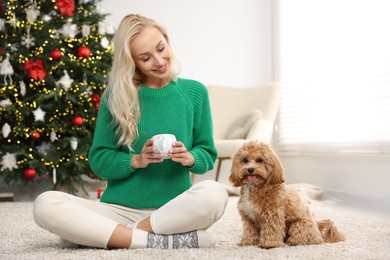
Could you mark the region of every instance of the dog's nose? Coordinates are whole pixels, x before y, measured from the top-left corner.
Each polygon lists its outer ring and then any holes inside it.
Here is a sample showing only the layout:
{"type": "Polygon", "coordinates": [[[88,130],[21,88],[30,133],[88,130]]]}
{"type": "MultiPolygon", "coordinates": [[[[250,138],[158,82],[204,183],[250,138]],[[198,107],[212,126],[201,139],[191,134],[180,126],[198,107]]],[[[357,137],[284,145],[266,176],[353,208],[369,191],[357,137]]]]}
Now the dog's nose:
{"type": "Polygon", "coordinates": [[[250,167],[252,168],[248,168],[248,171],[251,175],[254,171],[254,168],[250,167]]]}

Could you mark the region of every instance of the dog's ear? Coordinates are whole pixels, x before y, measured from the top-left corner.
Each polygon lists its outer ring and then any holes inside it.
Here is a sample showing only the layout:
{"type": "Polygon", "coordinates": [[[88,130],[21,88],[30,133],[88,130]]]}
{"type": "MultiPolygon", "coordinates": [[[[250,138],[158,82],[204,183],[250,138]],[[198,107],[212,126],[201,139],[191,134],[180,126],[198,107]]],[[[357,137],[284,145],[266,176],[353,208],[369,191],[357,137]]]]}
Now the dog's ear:
{"type": "Polygon", "coordinates": [[[241,180],[240,180],[238,176],[239,174],[239,164],[238,153],[236,153],[233,157],[232,161],[231,172],[229,177],[229,181],[232,183],[234,187],[241,187],[243,184],[241,180]]]}
{"type": "Polygon", "coordinates": [[[270,148],[268,149],[270,150],[269,153],[270,157],[269,159],[272,163],[272,173],[269,179],[269,184],[271,185],[275,185],[280,184],[285,182],[284,168],[283,167],[280,160],[274,151],[270,148]]]}

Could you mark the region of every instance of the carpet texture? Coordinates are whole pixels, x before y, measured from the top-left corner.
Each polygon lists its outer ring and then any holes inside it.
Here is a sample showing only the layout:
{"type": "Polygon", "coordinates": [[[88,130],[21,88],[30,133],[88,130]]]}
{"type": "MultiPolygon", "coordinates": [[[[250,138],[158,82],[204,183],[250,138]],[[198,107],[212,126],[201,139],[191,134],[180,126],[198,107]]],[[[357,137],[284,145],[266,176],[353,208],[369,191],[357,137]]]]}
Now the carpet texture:
{"type": "Polygon", "coordinates": [[[236,208],[238,196],[230,196],[225,215],[214,225],[209,229],[209,233],[216,239],[216,248],[199,249],[161,250],[150,249],[128,250],[109,250],[90,248],[62,248],[59,243],[59,238],[35,225],[32,215],[32,202],[0,202],[0,259],[87,259],[187,259],[303,259],[390,259],[390,214],[369,212],[359,209],[347,207],[331,200],[310,200],[310,205],[317,219],[329,218],[333,220],[338,228],[346,235],[346,241],[341,243],[304,246],[288,247],[266,250],[255,247],[241,247],[237,246],[241,236],[242,228],[240,217],[236,208]]]}

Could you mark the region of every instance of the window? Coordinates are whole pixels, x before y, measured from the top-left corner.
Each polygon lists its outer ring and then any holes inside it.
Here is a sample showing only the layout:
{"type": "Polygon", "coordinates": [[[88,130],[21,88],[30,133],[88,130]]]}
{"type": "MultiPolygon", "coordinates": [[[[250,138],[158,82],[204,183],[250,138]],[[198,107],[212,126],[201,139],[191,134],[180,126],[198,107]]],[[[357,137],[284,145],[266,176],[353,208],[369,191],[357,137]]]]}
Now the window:
{"type": "Polygon", "coordinates": [[[282,94],[279,116],[277,141],[281,152],[308,153],[390,153],[390,1],[386,0],[279,0],[277,8],[277,77],[281,84],[282,94]]]}

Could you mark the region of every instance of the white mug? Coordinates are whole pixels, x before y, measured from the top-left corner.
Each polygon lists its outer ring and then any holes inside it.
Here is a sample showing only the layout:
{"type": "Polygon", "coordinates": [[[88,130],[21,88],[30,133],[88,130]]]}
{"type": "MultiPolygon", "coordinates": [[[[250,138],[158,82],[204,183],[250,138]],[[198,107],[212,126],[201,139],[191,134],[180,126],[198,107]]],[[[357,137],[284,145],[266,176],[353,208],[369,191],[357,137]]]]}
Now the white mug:
{"type": "Polygon", "coordinates": [[[175,136],[171,134],[159,134],[152,137],[153,141],[153,145],[156,149],[155,153],[160,153],[164,155],[164,157],[162,158],[166,159],[170,158],[168,155],[169,150],[172,149],[172,145],[176,140],[175,136]]]}

